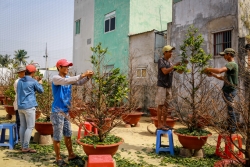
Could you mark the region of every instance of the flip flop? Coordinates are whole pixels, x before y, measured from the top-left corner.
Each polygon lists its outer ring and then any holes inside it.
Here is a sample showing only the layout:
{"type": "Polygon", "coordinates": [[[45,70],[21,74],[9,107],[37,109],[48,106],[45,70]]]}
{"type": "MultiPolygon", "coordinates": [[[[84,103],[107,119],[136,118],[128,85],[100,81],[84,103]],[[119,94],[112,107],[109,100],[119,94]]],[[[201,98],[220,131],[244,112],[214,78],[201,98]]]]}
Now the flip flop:
{"type": "Polygon", "coordinates": [[[37,153],[37,151],[33,149],[29,149],[25,150],[21,150],[22,153],[37,153]]]}
{"type": "Polygon", "coordinates": [[[53,162],[60,167],[68,165],[63,159],[61,159],[59,160],[53,162]]]}
{"type": "Polygon", "coordinates": [[[68,159],[69,162],[72,161],[80,159],[83,159],[79,156],[77,154],[74,158],[68,159]]]}

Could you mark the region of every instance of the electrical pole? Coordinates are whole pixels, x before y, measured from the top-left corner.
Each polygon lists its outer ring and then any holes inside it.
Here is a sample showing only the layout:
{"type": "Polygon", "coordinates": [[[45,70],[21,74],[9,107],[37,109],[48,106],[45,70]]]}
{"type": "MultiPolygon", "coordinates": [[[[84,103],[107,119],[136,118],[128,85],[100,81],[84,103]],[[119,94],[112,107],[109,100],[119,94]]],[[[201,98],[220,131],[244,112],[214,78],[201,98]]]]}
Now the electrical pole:
{"type": "Polygon", "coordinates": [[[47,63],[48,63],[47,58],[48,58],[47,51],[47,44],[46,42],[46,46],[45,55],[42,57],[45,57],[46,63],[45,62],[45,67],[46,79],[48,79],[48,70],[47,72],[48,68],[47,63]]]}

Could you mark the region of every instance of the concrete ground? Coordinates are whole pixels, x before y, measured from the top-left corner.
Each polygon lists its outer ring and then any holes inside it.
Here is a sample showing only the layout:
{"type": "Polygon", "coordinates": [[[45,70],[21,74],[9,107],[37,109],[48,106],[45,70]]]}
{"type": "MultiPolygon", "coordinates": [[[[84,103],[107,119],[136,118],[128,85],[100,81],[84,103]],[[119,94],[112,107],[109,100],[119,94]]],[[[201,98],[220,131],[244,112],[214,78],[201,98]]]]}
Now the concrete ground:
{"type": "MultiPolygon", "coordinates": [[[[152,131],[155,131],[155,126],[151,122],[150,117],[143,117],[140,121],[140,127],[125,128],[124,124],[120,125],[111,131],[111,133],[121,137],[124,139],[124,144],[120,145],[118,153],[123,157],[132,160],[136,161],[140,161],[143,155],[143,161],[155,165],[159,167],[160,159],[155,158],[153,159],[147,155],[146,155],[145,151],[149,151],[153,149],[155,144],[156,139],[155,135],[148,132],[147,127],[152,131]]],[[[27,160],[27,158],[21,156],[30,156],[21,154],[17,157],[5,157],[10,152],[21,152],[17,149],[13,150],[9,150],[8,147],[0,147],[0,166],[13,167],[22,167],[53,166],[52,163],[48,165],[35,164],[27,160]]],[[[212,145],[216,145],[217,136],[218,135],[214,134],[208,139],[208,143],[212,145]]],[[[77,136],[78,127],[72,123],[73,136],[77,136]]],[[[0,108],[0,114],[1,120],[6,114],[5,109],[0,108]]],[[[174,144],[180,146],[181,146],[178,140],[176,135],[174,135],[174,144]]],[[[182,127],[177,121],[175,128],[182,127]]],[[[163,137],[163,142],[167,142],[167,137],[163,137]]],[[[54,161],[54,152],[50,161],[54,161]]],[[[34,128],[33,135],[36,131],[34,128]]],[[[174,165],[168,164],[169,167],[174,165]]],[[[84,155],[83,150],[79,149],[81,150],[84,155]]],[[[3,120],[0,121],[3,122],[3,120]]]]}

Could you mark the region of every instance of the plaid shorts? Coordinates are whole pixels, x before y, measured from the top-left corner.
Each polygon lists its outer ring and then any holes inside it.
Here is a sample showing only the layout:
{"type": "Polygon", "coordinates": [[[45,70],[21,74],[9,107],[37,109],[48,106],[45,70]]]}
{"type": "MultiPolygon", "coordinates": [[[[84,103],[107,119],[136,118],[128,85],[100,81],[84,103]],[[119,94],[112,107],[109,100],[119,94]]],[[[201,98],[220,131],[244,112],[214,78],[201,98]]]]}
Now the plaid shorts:
{"type": "Polygon", "coordinates": [[[50,117],[53,127],[53,139],[56,141],[60,141],[64,135],[66,137],[71,137],[72,134],[71,125],[70,121],[59,112],[52,112],[50,117]]]}
{"type": "Polygon", "coordinates": [[[172,100],[172,92],[171,88],[158,87],[157,90],[155,101],[155,104],[158,105],[165,105],[163,104],[167,103],[169,104],[172,100]]]}

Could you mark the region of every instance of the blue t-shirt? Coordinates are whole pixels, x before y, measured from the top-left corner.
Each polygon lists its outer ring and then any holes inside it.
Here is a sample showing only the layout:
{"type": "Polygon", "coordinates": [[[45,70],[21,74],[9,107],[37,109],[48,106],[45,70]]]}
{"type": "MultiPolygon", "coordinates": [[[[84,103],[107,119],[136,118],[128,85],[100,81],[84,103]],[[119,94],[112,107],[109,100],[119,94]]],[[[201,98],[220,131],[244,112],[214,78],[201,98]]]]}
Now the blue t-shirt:
{"type": "Polygon", "coordinates": [[[68,112],[69,109],[71,104],[71,92],[72,84],[77,85],[82,85],[88,81],[88,79],[87,77],[81,78],[81,76],[80,75],[71,77],[67,76],[65,78],[60,76],[61,75],[54,75],[52,81],[52,88],[53,100],[54,98],[52,105],[52,112],[68,112]]]}
{"type": "Polygon", "coordinates": [[[53,81],[52,83],[52,87],[53,97],[54,100],[52,104],[52,112],[58,112],[62,111],[64,112],[68,112],[69,108],[71,104],[71,85],[54,85],[53,81]]]}

